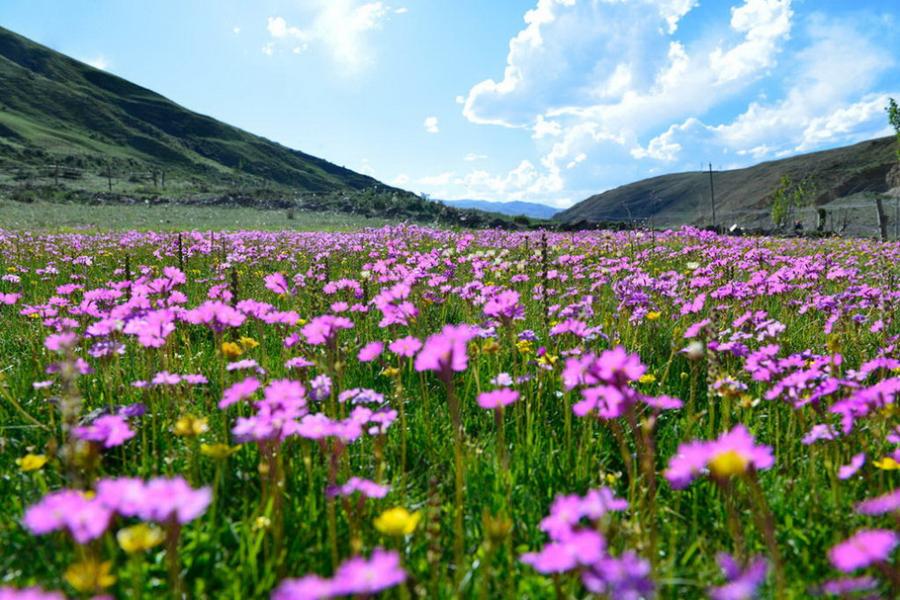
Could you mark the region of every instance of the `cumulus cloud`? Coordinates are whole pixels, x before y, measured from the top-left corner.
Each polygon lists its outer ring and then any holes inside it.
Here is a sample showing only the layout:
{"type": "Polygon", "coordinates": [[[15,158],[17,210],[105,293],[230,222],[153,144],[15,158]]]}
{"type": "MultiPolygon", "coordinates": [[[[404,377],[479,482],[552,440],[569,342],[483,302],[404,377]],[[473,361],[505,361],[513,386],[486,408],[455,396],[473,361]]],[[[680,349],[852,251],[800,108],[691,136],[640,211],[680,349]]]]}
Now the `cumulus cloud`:
{"type": "Polygon", "coordinates": [[[283,16],[270,16],[267,20],[267,29],[271,41],[264,47],[270,50],[264,53],[271,55],[279,47],[289,48],[293,53],[299,53],[314,46],[323,48],[329,53],[334,62],[347,72],[355,72],[371,62],[373,54],[368,42],[370,32],[380,29],[391,14],[404,14],[403,8],[393,9],[381,1],[361,2],[357,0],[312,0],[305,23],[299,26],[291,23],[283,16]]]}
{"type": "Polygon", "coordinates": [[[467,162],[472,162],[482,160],[488,158],[487,155],[475,153],[469,153],[465,155],[463,160],[467,162]]]}
{"type": "Polygon", "coordinates": [[[425,118],[425,119],[423,124],[426,132],[431,134],[435,134],[439,133],[439,119],[435,116],[429,116],[425,118]]]}

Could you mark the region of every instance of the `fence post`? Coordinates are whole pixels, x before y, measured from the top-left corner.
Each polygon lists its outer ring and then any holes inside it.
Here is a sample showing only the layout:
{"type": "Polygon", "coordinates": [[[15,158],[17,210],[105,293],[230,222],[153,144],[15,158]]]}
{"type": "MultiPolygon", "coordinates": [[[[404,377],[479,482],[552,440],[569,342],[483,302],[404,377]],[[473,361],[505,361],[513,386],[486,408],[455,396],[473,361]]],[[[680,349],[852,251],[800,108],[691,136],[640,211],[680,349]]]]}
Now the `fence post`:
{"type": "Polygon", "coordinates": [[[882,242],[887,241],[888,236],[887,221],[887,217],[884,210],[882,198],[878,195],[875,199],[880,238],[882,242]]]}

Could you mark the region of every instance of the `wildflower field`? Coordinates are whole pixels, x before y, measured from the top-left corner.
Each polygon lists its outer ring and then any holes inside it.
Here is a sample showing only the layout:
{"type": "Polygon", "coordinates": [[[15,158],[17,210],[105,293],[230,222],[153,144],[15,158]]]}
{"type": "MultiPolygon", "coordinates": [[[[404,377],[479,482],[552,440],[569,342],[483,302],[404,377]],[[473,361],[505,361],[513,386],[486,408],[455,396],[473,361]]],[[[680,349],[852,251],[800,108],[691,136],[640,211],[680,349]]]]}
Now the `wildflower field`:
{"type": "Polygon", "coordinates": [[[897,546],[900,541],[900,314],[900,245],[863,240],[732,238],[692,229],[669,232],[453,232],[414,227],[392,227],[344,233],[236,232],[49,234],[0,230],[0,598],[431,598],[806,598],[814,596],[896,598],[900,593],[897,546]]]}

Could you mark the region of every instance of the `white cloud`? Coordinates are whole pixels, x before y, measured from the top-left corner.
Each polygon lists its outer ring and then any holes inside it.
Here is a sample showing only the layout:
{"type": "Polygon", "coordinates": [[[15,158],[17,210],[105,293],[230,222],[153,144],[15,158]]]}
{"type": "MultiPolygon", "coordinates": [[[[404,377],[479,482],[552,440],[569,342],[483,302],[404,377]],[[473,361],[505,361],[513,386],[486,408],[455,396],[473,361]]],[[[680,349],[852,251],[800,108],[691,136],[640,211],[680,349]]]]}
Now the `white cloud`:
{"type": "Polygon", "coordinates": [[[726,51],[718,47],[710,56],[710,64],[720,83],[735,80],[757,72],[774,64],[779,42],[787,38],[791,30],[791,0],[746,0],[744,5],[732,8],[731,26],[734,30],[745,34],[745,41],[726,51]]]}
{"type": "Polygon", "coordinates": [[[294,53],[299,53],[313,46],[321,47],[331,55],[332,60],[346,72],[354,73],[372,62],[374,53],[368,42],[369,33],[379,29],[390,14],[403,14],[405,10],[391,8],[381,1],[361,2],[357,0],[314,0],[310,3],[308,23],[301,27],[290,24],[283,16],[267,17],[267,30],[271,38],[273,51],[280,45],[288,45],[294,53]]]}
{"type": "Polygon", "coordinates": [[[273,56],[275,47],[275,44],[272,42],[268,42],[262,46],[261,50],[264,55],[268,56],[273,56]]]}
{"type": "Polygon", "coordinates": [[[410,10],[406,7],[399,7],[394,9],[394,13],[397,14],[405,14],[410,10]]]}
{"type": "Polygon", "coordinates": [[[405,174],[398,174],[390,183],[392,185],[400,187],[407,185],[410,181],[410,177],[405,174]]]}
{"type": "Polygon", "coordinates": [[[417,180],[417,183],[428,186],[441,186],[448,185],[453,180],[455,173],[451,171],[445,172],[436,175],[423,177],[417,180]]]}
{"type": "Polygon", "coordinates": [[[439,122],[437,116],[429,116],[425,118],[425,119],[423,124],[426,132],[431,134],[435,134],[439,133],[439,122]]]}
{"type": "Polygon", "coordinates": [[[601,149],[627,157],[675,161],[682,148],[676,140],[677,131],[658,133],[659,129],[700,114],[738,95],[776,64],[776,58],[791,29],[791,0],[742,0],[733,10],[725,39],[697,38],[688,43],[673,38],[683,17],[700,4],[695,0],[605,0],[578,4],[573,0],[536,0],[536,6],[525,15],[525,26],[511,41],[502,80],[488,79],[475,84],[468,93],[462,113],[471,123],[528,128],[544,154],[536,167],[545,193],[568,188],[567,179],[585,177],[581,156],[601,149]],[[653,132],[658,135],[643,148],[638,140],[653,132]]]}
{"type": "Polygon", "coordinates": [[[469,153],[465,155],[463,160],[467,162],[472,162],[482,160],[488,158],[488,156],[483,154],[473,153],[469,153]]]}
{"type": "Polygon", "coordinates": [[[99,55],[91,59],[83,61],[94,68],[101,70],[107,70],[111,65],[110,61],[103,55],[99,55]]]}
{"type": "Polygon", "coordinates": [[[241,28],[238,26],[236,26],[232,28],[232,30],[233,34],[238,35],[241,33],[241,28]]]}

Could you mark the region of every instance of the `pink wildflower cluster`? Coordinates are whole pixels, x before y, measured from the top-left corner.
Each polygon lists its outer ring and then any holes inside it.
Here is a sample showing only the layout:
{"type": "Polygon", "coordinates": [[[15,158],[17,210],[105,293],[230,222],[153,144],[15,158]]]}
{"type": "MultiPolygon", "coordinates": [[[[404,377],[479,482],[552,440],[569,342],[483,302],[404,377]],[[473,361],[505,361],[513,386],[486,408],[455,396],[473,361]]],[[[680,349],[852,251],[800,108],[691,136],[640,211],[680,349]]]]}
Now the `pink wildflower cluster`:
{"type": "Polygon", "coordinates": [[[340,565],[332,578],[328,579],[315,575],[310,575],[297,579],[284,580],[272,594],[272,600],[317,600],[344,596],[367,597],[401,584],[406,580],[406,574],[400,563],[400,557],[397,552],[376,548],[369,559],[354,557],[340,565]]]}

